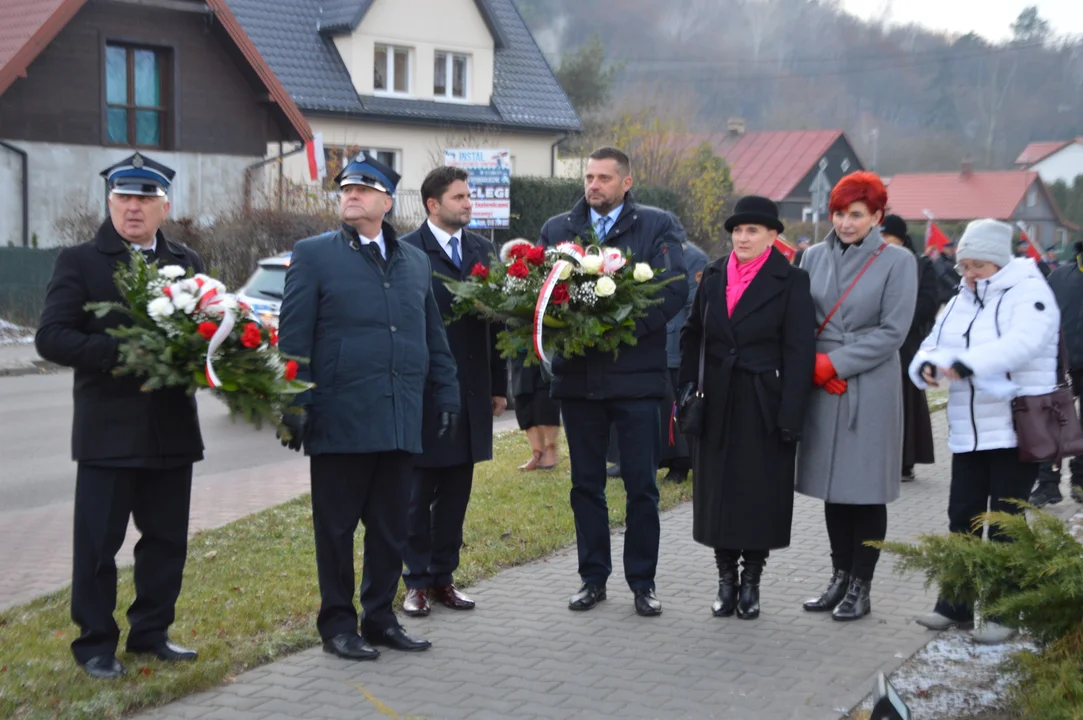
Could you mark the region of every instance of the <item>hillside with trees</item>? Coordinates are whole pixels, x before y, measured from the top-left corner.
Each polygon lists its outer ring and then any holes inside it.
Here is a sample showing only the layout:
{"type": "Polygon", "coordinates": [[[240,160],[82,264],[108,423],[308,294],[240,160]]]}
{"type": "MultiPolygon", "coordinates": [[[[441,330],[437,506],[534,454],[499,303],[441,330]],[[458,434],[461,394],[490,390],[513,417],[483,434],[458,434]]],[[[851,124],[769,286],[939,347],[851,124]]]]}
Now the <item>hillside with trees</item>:
{"type": "Polygon", "coordinates": [[[974,34],[952,36],[915,26],[898,27],[862,20],[843,12],[836,0],[622,0],[619,4],[594,0],[515,0],[553,65],[565,69],[562,79],[586,119],[646,111],[654,115],[679,117],[688,131],[723,132],[729,117],[745,118],[749,130],[843,128],[868,165],[884,173],[956,169],[962,157],[970,157],[977,168],[1008,168],[1027,142],[1083,136],[1083,38],[1061,36],[1031,7],[1023,7],[1007,41],[994,44],[974,34]]]}

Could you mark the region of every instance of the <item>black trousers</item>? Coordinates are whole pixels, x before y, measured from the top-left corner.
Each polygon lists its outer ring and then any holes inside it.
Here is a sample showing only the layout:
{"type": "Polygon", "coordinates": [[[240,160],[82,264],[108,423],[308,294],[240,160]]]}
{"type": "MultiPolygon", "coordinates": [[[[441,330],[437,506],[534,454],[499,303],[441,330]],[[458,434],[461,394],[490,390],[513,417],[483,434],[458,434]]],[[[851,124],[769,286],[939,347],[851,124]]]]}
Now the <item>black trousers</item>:
{"type": "Polygon", "coordinates": [[[864,545],[868,541],[882,541],[886,538],[887,526],[887,505],[858,505],[825,503],[825,518],[831,549],[832,564],[835,569],[846,571],[856,578],[872,581],[881,551],[864,545]]]}
{"type": "MultiPolygon", "coordinates": [[[[691,439],[683,436],[676,427],[675,420],[671,417],[673,409],[672,404],[676,397],[678,369],[670,369],[668,373],[672,397],[664,398],[660,403],[659,409],[661,442],[659,460],[659,466],[680,472],[688,472],[692,471],[691,439]],[[670,445],[670,434],[672,430],[673,443],[670,445]]],[[[620,466],[620,458],[616,427],[611,428],[606,458],[608,463],[620,466]]]]}
{"type": "Polygon", "coordinates": [[[472,487],[474,464],[467,464],[444,468],[415,468],[411,484],[408,517],[407,541],[403,549],[404,571],[403,576],[406,586],[413,589],[423,589],[453,584],[453,574],[459,565],[463,536],[463,527],[472,487]]]}
{"type": "Polygon", "coordinates": [[[114,618],[117,595],[117,570],[115,558],[124,541],[130,516],[141,535],[134,549],[134,582],[137,597],[127,611],[130,630],[127,641],[128,650],[152,647],[167,638],[168,628],[175,620],[175,604],[180,592],[186,556],[192,473],[192,464],[166,469],[118,468],[100,467],[78,463],[74,509],[73,572],[71,614],[82,633],[70,646],[77,661],[83,664],[95,656],[115,654],[119,639],[119,629],[114,618]]]}
{"type": "MultiPolygon", "coordinates": [[[[1016,448],[953,454],[948,506],[949,530],[956,533],[965,533],[980,536],[983,528],[973,529],[974,518],[987,511],[1019,514],[1023,509],[1007,500],[1026,500],[1037,475],[1039,464],[1020,462],[1016,448]]],[[[939,599],[935,611],[956,621],[964,622],[973,619],[973,609],[965,605],[955,605],[939,599]]],[[[1009,541],[995,526],[990,526],[989,539],[996,542],[1009,541]]]]}
{"type": "Polygon", "coordinates": [[[723,568],[729,566],[734,568],[743,557],[743,566],[748,567],[749,565],[758,566],[761,568],[765,565],[769,554],[769,550],[746,550],[723,548],[715,548],[715,554],[716,564],[721,575],[723,568]]]}
{"type": "Polygon", "coordinates": [[[398,624],[392,606],[402,571],[402,550],[406,536],[407,507],[412,469],[412,455],[398,451],[362,454],[330,454],[311,457],[311,488],[317,567],[322,602],[316,625],[321,637],[326,640],[340,634],[358,632],[358,615],[352,599],[355,591],[354,538],[359,521],[365,526],[363,546],[364,554],[360,599],[363,610],[362,629],[380,630],[398,624]]]}
{"type": "Polygon", "coordinates": [[[653,589],[657,565],[660,531],[659,496],[656,478],[660,451],[658,403],[656,399],[632,400],[576,400],[562,401],[562,410],[569,450],[572,486],[570,497],[576,528],[580,576],[584,583],[604,586],[612,570],[608,509],[606,499],[606,453],[611,424],[615,427],[618,439],[622,478],[627,493],[624,556],[625,579],[633,591],[653,589]]]}

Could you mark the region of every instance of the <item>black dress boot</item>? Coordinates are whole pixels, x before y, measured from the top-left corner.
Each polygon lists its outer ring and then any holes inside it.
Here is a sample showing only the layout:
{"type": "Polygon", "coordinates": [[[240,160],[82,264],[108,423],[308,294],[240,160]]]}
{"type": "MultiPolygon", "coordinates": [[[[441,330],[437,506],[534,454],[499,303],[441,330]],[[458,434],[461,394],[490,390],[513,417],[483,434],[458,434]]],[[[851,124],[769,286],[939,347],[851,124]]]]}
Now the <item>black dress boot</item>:
{"type": "Polygon", "coordinates": [[[718,594],[712,606],[712,614],[716,617],[728,617],[733,615],[736,609],[738,589],[738,569],[736,560],[721,557],[717,557],[719,572],[719,587],[718,594]]]}
{"type": "Polygon", "coordinates": [[[743,562],[743,569],[741,576],[738,605],[736,611],[738,618],[748,620],[755,619],[760,615],[759,594],[759,587],[764,565],[762,561],[756,560],[752,561],[746,558],[743,562]]]}
{"type": "Polygon", "coordinates": [[[826,590],[817,598],[810,599],[803,604],[804,610],[812,612],[825,612],[832,611],[843,599],[850,581],[850,575],[848,571],[835,568],[826,590]]]}
{"type": "Polygon", "coordinates": [[[834,610],[832,614],[833,620],[840,621],[851,621],[860,619],[871,613],[871,604],[870,595],[871,581],[853,577],[850,582],[843,600],[834,610]]]}

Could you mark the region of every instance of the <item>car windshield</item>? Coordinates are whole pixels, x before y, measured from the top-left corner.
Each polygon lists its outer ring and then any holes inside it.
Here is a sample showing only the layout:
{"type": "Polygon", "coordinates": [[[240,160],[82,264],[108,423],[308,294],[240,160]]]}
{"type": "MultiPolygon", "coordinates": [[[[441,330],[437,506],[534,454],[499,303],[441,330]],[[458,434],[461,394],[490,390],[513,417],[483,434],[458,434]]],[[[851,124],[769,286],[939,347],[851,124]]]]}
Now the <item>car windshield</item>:
{"type": "Polygon", "coordinates": [[[260,266],[246,283],[244,293],[254,298],[262,298],[274,300],[282,300],[284,295],[284,285],[286,270],[285,266],[260,266]]]}

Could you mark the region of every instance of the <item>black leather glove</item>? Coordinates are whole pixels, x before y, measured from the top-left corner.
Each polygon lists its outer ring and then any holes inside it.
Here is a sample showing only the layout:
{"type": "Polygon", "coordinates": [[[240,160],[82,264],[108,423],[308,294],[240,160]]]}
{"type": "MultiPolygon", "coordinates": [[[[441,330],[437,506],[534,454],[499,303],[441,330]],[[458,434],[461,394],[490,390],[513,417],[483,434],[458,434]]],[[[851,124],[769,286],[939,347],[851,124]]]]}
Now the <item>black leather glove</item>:
{"type": "Polygon", "coordinates": [[[684,407],[688,400],[696,392],[696,383],[691,382],[687,382],[679,388],[676,400],[678,409],[684,407]]]}
{"type": "Polygon", "coordinates": [[[438,438],[450,437],[455,435],[459,417],[458,413],[445,411],[439,413],[439,421],[437,435],[438,438]]]}
{"type": "Polygon", "coordinates": [[[307,413],[304,409],[299,408],[294,411],[288,411],[282,416],[281,424],[289,434],[289,439],[284,438],[281,426],[276,432],[276,436],[280,439],[282,446],[295,451],[301,450],[308,422],[307,413]]]}
{"type": "Polygon", "coordinates": [[[972,369],[959,361],[953,363],[952,368],[961,378],[965,379],[970,377],[974,374],[972,369]]]}

